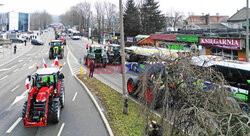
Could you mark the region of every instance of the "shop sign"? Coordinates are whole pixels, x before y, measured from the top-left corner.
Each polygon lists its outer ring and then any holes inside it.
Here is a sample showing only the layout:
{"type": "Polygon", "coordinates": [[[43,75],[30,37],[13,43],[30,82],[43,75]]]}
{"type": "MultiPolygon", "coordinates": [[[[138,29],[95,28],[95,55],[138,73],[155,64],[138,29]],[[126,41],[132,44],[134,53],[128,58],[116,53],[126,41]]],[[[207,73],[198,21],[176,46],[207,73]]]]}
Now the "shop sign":
{"type": "Polygon", "coordinates": [[[223,38],[225,39],[221,38],[223,39],[213,38],[200,38],[200,44],[204,46],[213,47],[221,48],[226,49],[236,50],[240,50],[242,46],[243,42],[239,39],[227,39],[223,38]]]}
{"type": "Polygon", "coordinates": [[[177,41],[182,42],[198,42],[199,40],[197,36],[190,36],[178,35],[177,37],[177,41]]]}

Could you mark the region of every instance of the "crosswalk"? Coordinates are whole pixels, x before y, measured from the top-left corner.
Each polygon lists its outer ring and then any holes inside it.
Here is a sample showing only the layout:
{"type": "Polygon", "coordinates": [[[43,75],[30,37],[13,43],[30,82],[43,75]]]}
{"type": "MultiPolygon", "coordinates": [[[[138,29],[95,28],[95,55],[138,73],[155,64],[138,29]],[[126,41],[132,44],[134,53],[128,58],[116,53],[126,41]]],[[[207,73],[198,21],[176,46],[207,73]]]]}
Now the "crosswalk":
{"type": "MultiPolygon", "coordinates": [[[[68,51],[67,60],[70,70],[73,76],[74,75],[79,74],[80,73],[80,69],[81,65],[79,64],[77,60],[73,55],[69,49],[68,47],[68,51]]],[[[86,69],[84,67],[83,69],[83,73],[86,73],[86,69]]]]}

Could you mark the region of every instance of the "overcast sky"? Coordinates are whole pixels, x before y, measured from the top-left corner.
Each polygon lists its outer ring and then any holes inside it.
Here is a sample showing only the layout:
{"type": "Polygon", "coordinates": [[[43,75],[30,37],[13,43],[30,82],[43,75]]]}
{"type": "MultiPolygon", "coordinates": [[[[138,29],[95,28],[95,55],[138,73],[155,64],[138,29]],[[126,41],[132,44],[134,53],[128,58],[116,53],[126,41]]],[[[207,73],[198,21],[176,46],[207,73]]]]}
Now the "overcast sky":
{"type": "MultiPolygon", "coordinates": [[[[187,17],[188,13],[197,15],[201,15],[202,13],[206,14],[208,13],[211,15],[215,15],[217,12],[221,15],[229,15],[229,16],[233,15],[236,11],[240,9],[246,5],[246,0],[192,0],[158,0],[160,3],[160,8],[163,12],[164,13],[171,10],[172,9],[174,10],[183,12],[187,17]]],[[[65,13],[70,7],[75,5],[80,2],[84,1],[85,0],[0,0],[0,4],[4,4],[4,6],[0,6],[0,12],[6,12],[10,11],[23,12],[31,13],[35,11],[39,11],[46,10],[51,14],[55,15],[59,15],[65,13]]],[[[117,5],[118,8],[118,6],[119,0],[86,0],[86,1],[90,1],[92,4],[92,8],[94,11],[94,2],[97,1],[109,1],[117,5]]],[[[123,0],[124,4],[126,0],[123,0]]]]}

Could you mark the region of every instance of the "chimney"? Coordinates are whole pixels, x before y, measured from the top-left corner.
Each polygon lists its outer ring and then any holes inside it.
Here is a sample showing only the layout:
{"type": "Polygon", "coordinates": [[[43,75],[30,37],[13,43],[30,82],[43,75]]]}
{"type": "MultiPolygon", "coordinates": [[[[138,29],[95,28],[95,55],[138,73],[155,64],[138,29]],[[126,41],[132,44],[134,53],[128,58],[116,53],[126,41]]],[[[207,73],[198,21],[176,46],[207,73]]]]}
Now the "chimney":
{"type": "Polygon", "coordinates": [[[205,24],[208,25],[209,23],[209,14],[206,14],[205,17],[205,24]]]}

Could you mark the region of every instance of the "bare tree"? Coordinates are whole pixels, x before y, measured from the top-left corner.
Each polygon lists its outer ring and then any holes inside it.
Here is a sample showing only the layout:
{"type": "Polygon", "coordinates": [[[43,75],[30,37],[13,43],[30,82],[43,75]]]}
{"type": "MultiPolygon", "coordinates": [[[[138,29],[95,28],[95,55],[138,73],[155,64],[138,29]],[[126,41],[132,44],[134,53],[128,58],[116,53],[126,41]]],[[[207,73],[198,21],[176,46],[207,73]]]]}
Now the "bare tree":
{"type": "Polygon", "coordinates": [[[107,30],[108,32],[112,32],[112,27],[113,29],[112,24],[115,20],[115,19],[117,12],[117,8],[115,4],[108,2],[104,2],[104,6],[106,15],[107,22],[106,20],[107,26],[107,30]]]}
{"type": "Polygon", "coordinates": [[[38,12],[38,11],[31,14],[30,21],[31,19],[30,24],[31,22],[31,30],[34,30],[45,29],[48,25],[52,23],[52,17],[48,12],[44,10],[43,12],[38,12]]]}
{"type": "Polygon", "coordinates": [[[171,9],[170,11],[166,13],[166,26],[169,27],[173,27],[174,29],[175,32],[177,27],[181,27],[183,26],[184,14],[182,12],[176,11],[175,11],[171,9]]]}
{"type": "Polygon", "coordinates": [[[99,34],[104,31],[104,14],[105,16],[104,7],[104,3],[100,1],[96,1],[98,2],[95,2],[95,10],[96,14],[97,28],[97,33],[99,34]]]}

